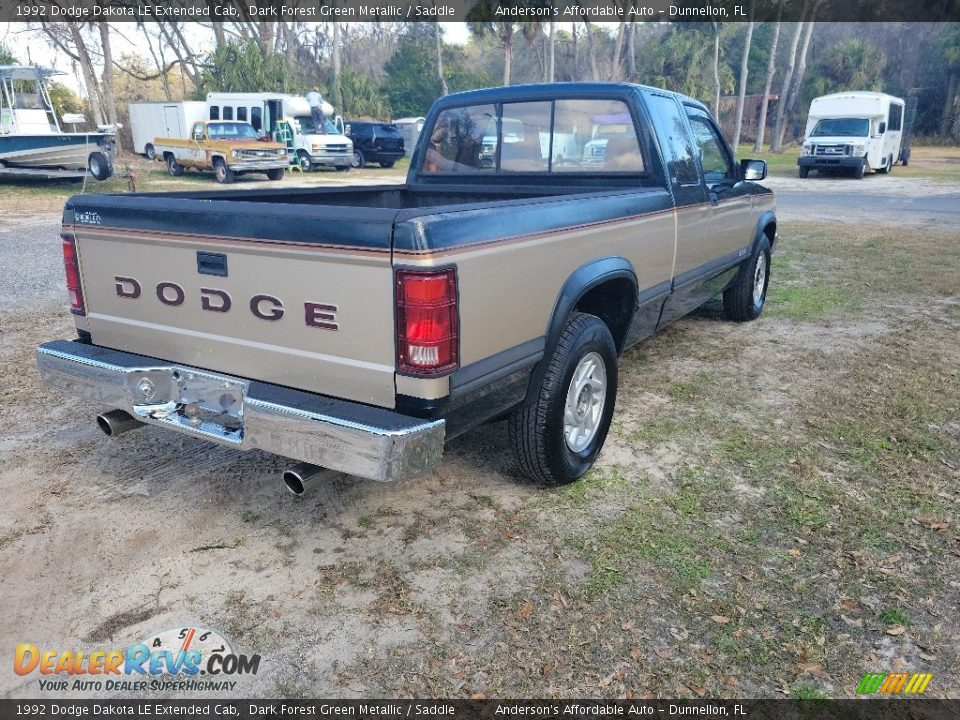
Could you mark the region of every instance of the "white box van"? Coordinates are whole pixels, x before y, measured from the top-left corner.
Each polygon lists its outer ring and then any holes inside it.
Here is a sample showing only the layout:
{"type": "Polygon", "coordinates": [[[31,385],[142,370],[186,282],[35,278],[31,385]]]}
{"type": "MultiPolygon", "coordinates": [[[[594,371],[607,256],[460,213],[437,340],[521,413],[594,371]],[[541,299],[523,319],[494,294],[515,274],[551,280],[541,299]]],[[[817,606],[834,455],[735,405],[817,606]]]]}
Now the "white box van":
{"type": "Polygon", "coordinates": [[[150,102],[130,103],[128,110],[134,151],[147,156],[151,161],[155,157],[154,142],[157,137],[186,139],[190,129],[195,122],[206,119],[207,105],[204,101],[186,101],[182,102],[150,102]]]}
{"type": "Polygon", "coordinates": [[[306,172],[317,166],[331,166],[340,171],[349,171],[353,158],[353,145],[351,140],[343,134],[342,117],[333,118],[334,108],[328,103],[324,103],[323,110],[327,119],[325,133],[318,132],[314,125],[309,105],[303,96],[275,93],[209,93],[207,97],[208,120],[236,120],[248,122],[260,133],[288,146],[291,162],[299,165],[306,172]],[[292,133],[288,136],[285,131],[288,126],[292,133]]]}
{"type": "Polygon", "coordinates": [[[903,147],[905,103],[903,99],[877,92],[845,92],[818,97],[811,102],[804,140],[798,160],[799,176],[805,179],[811,170],[846,170],[861,179],[866,171],[889,173],[897,162],[907,163],[910,152],[903,147]]]}

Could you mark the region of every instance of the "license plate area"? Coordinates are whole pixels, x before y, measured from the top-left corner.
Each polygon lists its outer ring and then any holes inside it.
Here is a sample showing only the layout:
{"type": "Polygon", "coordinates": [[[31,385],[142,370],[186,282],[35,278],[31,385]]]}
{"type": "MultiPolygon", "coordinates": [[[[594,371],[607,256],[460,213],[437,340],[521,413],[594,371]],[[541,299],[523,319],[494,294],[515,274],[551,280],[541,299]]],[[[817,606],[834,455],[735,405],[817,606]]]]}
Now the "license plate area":
{"type": "Polygon", "coordinates": [[[142,420],[170,426],[220,442],[232,444],[242,444],[244,427],[243,409],[247,386],[245,381],[184,368],[166,367],[134,369],[127,373],[127,388],[130,394],[133,414],[142,420]]]}

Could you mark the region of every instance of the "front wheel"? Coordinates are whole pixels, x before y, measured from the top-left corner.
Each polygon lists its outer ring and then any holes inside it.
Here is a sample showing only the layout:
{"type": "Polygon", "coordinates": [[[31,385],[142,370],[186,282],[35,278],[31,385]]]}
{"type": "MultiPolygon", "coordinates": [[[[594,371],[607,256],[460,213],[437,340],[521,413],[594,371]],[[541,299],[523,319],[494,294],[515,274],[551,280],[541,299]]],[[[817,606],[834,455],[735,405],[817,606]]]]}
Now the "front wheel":
{"type": "Polygon", "coordinates": [[[88,159],[88,168],[91,175],[98,181],[103,181],[110,177],[112,173],[112,167],[104,154],[100,152],[92,152],[88,159]]]}
{"type": "Polygon", "coordinates": [[[148,159],[152,161],[156,159],[156,153],[153,144],[147,143],[145,147],[145,155],[148,159]]]}
{"type": "Polygon", "coordinates": [[[765,302],[769,281],[771,250],[769,239],[764,235],[757,243],[750,260],[742,265],[732,285],[723,292],[723,301],[726,314],[729,319],[740,322],[756,319],[762,312],[765,302]]]}
{"type": "Polygon", "coordinates": [[[866,162],[864,159],[859,165],[854,168],[853,173],[853,177],[856,179],[863,179],[865,174],[866,166],[866,162]]]}
{"type": "Polygon", "coordinates": [[[178,164],[175,157],[171,154],[166,156],[166,161],[168,172],[171,176],[178,177],[184,175],[184,167],[178,164]]]}
{"type": "Polygon", "coordinates": [[[380,161],[380,166],[385,169],[389,169],[394,167],[395,163],[395,161],[380,161]]]}
{"type": "Polygon", "coordinates": [[[297,158],[297,162],[301,172],[308,172],[312,171],[313,166],[309,155],[304,151],[302,150],[298,152],[297,158]]]}
{"type": "Polygon", "coordinates": [[[884,174],[889,174],[892,169],[894,162],[893,157],[891,154],[885,161],[884,166],[878,169],[878,172],[884,174]]]}
{"type": "Polygon", "coordinates": [[[235,178],[235,174],[226,164],[222,158],[214,158],[214,172],[217,182],[223,184],[228,184],[233,182],[235,178]]]}
{"type": "Polygon", "coordinates": [[[274,181],[278,181],[283,179],[285,172],[285,168],[275,168],[267,171],[267,176],[269,180],[274,181]]]}
{"type": "Polygon", "coordinates": [[[365,165],[365,159],[361,151],[355,149],[352,156],[351,166],[354,168],[363,168],[365,165]]]}
{"type": "Polygon", "coordinates": [[[608,326],[596,316],[582,313],[573,313],[569,319],[546,369],[535,402],[525,404],[514,411],[509,421],[513,447],[523,475],[532,480],[546,486],[564,485],[577,480],[592,467],[602,447],[608,432],[615,404],[618,379],[616,347],[608,326]]]}
{"type": "Polygon", "coordinates": [[[809,173],[809,167],[806,167],[803,166],[799,167],[799,178],[804,179],[808,177],[809,173]]]}

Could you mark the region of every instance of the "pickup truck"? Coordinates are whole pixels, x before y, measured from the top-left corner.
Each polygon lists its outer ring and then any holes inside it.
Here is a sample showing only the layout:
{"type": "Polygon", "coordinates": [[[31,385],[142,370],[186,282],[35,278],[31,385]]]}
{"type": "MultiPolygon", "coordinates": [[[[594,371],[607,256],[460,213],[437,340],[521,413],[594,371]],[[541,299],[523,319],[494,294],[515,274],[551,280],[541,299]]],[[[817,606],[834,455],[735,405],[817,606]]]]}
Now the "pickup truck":
{"type": "Polygon", "coordinates": [[[618,355],[718,294],[732,321],[754,320],[764,307],[777,228],[773,193],[757,183],[767,175],[763,161],[736,161],[714,120],[702,103],[664,90],[620,83],[567,83],[487,89],[444,96],[429,111],[405,184],[359,187],[73,196],[65,205],[62,234],[67,283],[78,338],[48,342],[37,349],[42,379],[92,406],[115,408],[97,418],[106,434],[125,432],[147,423],[244,450],[260,448],[301,462],[283,477],[297,494],[327,469],[387,482],[430,472],[440,464],[445,442],[485,422],[507,419],[520,473],[545,486],[573,482],[590,468],[604,444],[616,402],[618,355]],[[554,163],[553,129],[576,137],[581,151],[554,163]],[[502,142],[504,118],[523,124],[523,141],[502,142]],[[590,144],[602,126],[604,142],[590,144]],[[629,118],[611,128],[610,117],[629,118]]]}
{"type": "Polygon", "coordinates": [[[213,171],[218,183],[232,183],[237,175],[251,172],[265,173],[270,180],[281,180],[289,163],[285,147],[278,143],[261,141],[255,129],[249,123],[232,121],[200,121],[193,124],[188,139],[168,138],[156,138],[153,144],[156,157],[162,158],[171,176],[182,176],[186,168],[213,171]]]}

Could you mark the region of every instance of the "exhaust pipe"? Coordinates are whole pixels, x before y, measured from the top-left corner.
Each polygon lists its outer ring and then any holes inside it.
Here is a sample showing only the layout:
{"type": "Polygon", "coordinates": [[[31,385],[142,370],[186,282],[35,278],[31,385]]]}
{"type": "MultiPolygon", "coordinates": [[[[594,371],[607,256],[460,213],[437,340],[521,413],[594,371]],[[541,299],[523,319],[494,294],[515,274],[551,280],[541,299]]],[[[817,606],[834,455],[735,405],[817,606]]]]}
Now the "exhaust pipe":
{"type": "Polygon", "coordinates": [[[296,496],[302,496],[309,488],[317,485],[322,482],[331,480],[341,474],[337,471],[308,463],[300,463],[284,471],[283,480],[288,490],[296,496]]]}
{"type": "Polygon", "coordinates": [[[102,414],[97,417],[97,426],[108,436],[114,436],[139,428],[145,424],[134,417],[126,411],[117,409],[102,414]]]}

